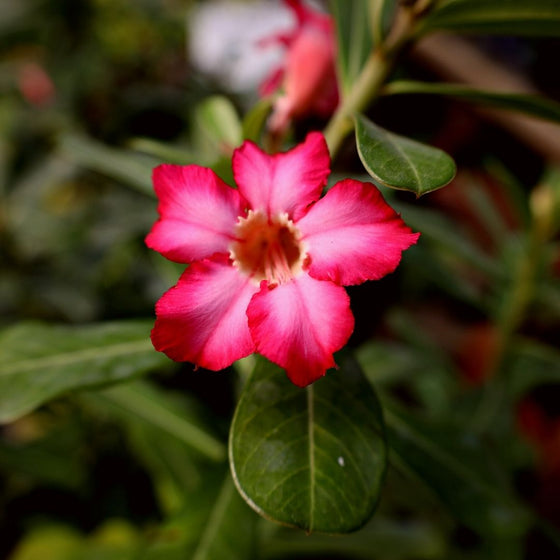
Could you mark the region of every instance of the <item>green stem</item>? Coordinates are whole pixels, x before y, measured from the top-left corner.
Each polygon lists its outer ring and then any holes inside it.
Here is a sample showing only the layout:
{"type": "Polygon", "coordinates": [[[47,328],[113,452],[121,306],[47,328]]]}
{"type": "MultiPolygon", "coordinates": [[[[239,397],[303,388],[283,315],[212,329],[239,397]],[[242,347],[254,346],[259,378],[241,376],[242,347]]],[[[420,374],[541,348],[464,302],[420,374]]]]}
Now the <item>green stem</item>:
{"type": "Polygon", "coordinates": [[[378,94],[391,68],[391,62],[385,58],[380,50],[376,50],[370,56],[356,82],[349,93],[331,119],[324,132],[327,143],[332,157],[337,153],[344,139],[351,131],[353,127],[352,117],[354,113],[362,111],[378,94]]]}
{"type": "Polygon", "coordinates": [[[418,16],[412,6],[402,6],[397,14],[393,27],[388,37],[371,53],[355,83],[338,108],[324,130],[324,134],[332,157],[338,152],[343,141],[353,128],[353,114],[363,111],[378,95],[393,67],[397,56],[413,35],[413,30],[418,16]]]}

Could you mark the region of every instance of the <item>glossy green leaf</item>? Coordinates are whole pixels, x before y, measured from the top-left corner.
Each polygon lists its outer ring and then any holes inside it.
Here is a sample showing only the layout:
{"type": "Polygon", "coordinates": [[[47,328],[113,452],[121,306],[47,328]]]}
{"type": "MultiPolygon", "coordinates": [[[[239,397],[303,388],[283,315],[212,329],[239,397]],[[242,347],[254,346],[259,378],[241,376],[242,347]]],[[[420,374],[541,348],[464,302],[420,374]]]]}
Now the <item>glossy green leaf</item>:
{"type": "Polygon", "coordinates": [[[390,132],[376,125],[362,115],[356,115],[356,139],[359,156],[365,168],[375,181],[392,188],[411,191],[419,196],[445,186],[453,179],[456,169],[453,159],[444,152],[438,149],[390,132]]]}
{"type": "Polygon", "coordinates": [[[228,474],[212,509],[204,530],[200,536],[199,542],[193,555],[191,556],[192,560],[217,560],[221,559],[236,560],[249,560],[254,556],[255,528],[257,517],[242,499],[236,490],[233,481],[228,474]]]}
{"type": "Polygon", "coordinates": [[[266,518],[311,532],[344,533],[360,528],[371,516],[378,500],[386,465],[386,448],[381,411],[374,392],[353,360],[346,358],[337,372],[332,372],[305,389],[298,388],[288,380],[283,370],[263,360],[259,361],[242,394],[232,423],[230,435],[230,463],[237,487],[250,506],[266,518]]]}
{"type": "Polygon", "coordinates": [[[342,92],[347,93],[358,76],[372,48],[372,41],[369,21],[368,0],[353,0],[349,2],[345,0],[331,0],[331,11],[335,19],[338,39],[338,73],[341,84],[342,92]]]}
{"type": "Polygon", "coordinates": [[[447,423],[440,424],[391,408],[385,408],[387,432],[392,456],[397,465],[405,466],[432,489],[458,520],[481,534],[497,537],[512,537],[521,535],[528,527],[531,517],[522,505],[515,500],[506,480],[499,477],[503,470],[497,469],[493,452],[465,428],[456,428],[447,423]]]}
{"type": "Polygon", "coordinates": [[[0,422],[8,422],[21,416],[53,398],[72,390],[88,388],[123,381],[170,362],[164,355],[154,351],[149,336],[152,321],[117,321],[85,326],[54,326],[31,322],[24,322],[0,332],[0,422]]]}
{"type": "Polygon", "coordinates": [[[560,104],[549,99],[535,95],[521,94],[487,91],[463,86],[458,84],[436,83],[430,83],[404,80],[390,83],[384,89],[383,93],[388,95],[403,94],[432,94],[446,96],[476,104],[519,112],[543,119],[560,122],[560,104]]]}
{"type": "Polygon", "coordinates": [[[440,2],[437,7],[424,21],[420,29],[422,33],[439,29],[461,32],[505,35],[546,36],[556,37],[560,35],[560,5],[558,0],[445,0],[440,2]]]}

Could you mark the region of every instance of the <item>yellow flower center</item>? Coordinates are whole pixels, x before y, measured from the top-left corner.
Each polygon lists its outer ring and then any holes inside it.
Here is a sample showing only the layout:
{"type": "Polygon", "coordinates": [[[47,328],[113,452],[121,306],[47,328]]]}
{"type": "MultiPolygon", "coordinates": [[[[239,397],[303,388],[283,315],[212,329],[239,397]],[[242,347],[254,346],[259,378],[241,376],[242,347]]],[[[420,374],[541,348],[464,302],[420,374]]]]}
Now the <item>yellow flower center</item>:
{"type": "Polygon", "coordinates": [[[239,219],[235,229],[235,239],[230,248],[230,255],[236,268],[253,279],[258,283],[263,280],[267,280],[270,284],[281,284],[287,282],[302,272],[306,256],[305,245],[301,241],[301,234],[286,214],[280,214],[269,219],[264,212],[249,210],[247,217],[239,219]]]}

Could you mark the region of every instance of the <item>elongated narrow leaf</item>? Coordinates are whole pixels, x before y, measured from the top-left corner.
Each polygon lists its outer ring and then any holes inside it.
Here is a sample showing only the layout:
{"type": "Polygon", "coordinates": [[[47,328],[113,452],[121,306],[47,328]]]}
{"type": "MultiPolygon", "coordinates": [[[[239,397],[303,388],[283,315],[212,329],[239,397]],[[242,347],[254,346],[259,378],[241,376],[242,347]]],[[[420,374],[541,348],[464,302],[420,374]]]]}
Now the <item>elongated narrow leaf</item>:
{"type": "Polygon", "coordinates": [[[532,116],[553,121],[560,122],[560,104],[552,100],[535,95],[521,94],[487,91],[467,87],[457,84],[435,83],[429,83],[403,80],[390,83],[382,93],[391,95],[400,94],[432,94],[446,96],[476,104],[525,113],[532,116]]]}
{"type": "Polygon", "coordinates": [[[441,150],[390,132],[376,125],[362,115],[356,115],[356,141],[360,158],[366,170],[375,180],[384,185],[392,188],[411,191],[419,196],[445,186],[453,179],[456,169],[453,159],[441,150]]]}
{"type": "Polygon", "coordinates": [[[230,462],[235,482],[243,497],[260,515],[284,524],[301,528],[308,532],[345,533],[361,527],[371,516],[378,499],[386,465],[386,448],[380,407],[373,391],[354,361],[346,359],[339,370],[326,376],[304,390],[291,384],[282,370],[265,361],[259,361],[243,392],[235,414],[230,433],[230,462]]]}
{"type": "Polygon", "coordinates": [[[493,464],[491,451],[482,445],[474,434],[445,425],[438,425],[418,417],[413,417],[391,407],[390,411],[385,408],[387,432],[393,458],[408,467],[436,493],[458,520],[482,534],[496,536],[518,536],[526,530],[530,521],[530,514],[515,499],[509,490],[507,482],[500,478],[500,470],[493,464]]]}
{"type": "Polygon", "coordinates": [[[396,11],[397,4],[397,0],[370,0],[369,5],[370,11],[369,15],[372,22],[372,36],[375,47],[382,44],[391,26],[392,21],[396,11]]]}
{"type": "Polygon", "coordinates": [[[154,351],[149,338],[152,321],[118,321],[86,326],[55,326],[36,323],[21,323],[0,333],[0,422],[7,422],[15,419],[47,401],[71,390],[80,389],[123,381],[169,362],[164,356],[154,351]]]}
{"type": "Polygon", "coordinates": [[[64,134],[59,137],[59,148],[62,155],[77,164],[85,168],[108,176],[148,195],[154,195],[151,179],[152,170],[161,160],[133,153],[128,151],[105,145],[85,136],[74,134],[64,134]]]}
{"type": "Polygon", "coordinates": [[[368,0],[353,0],[349,2],[345,0],[331,0],[331,10],[336,22],[338,41],[338,71],[342,89],[344,93],[348,91],[358,76],[372,48],[372,40],[369,25],[368,0]]]}
{"type": "Polygon", "coordinates": [[[254,556],[255,526],[258,518],[242,499],[236,490],[232,480],[228,473],[201,536],[193,556],[191,556],[192,560],[216,560],[220,559],[237,560],[249,560],[254,556]]]}
{"type": "Polygon", "coordinates": [[[509,389],[513,397],[518,399],[536,386],[546,384],[560,384],[560,352],[555,348],[529,340],[520,340],[516,345],[513,353],[514,357],[511,367],[509,389]]]}
{"type": "Polygon", "coordinates": [[[460,32],[508,35],[539,36],[550,36],[555,37],[560,35],[560,5],[558,0],[444,0],[424,21],[421,28],[421,32],[443,29],[460,32]]]}
{"type": "Polygon", "coordinates": [[[272,102],[270,98],[266,97],[257,102],[249,112],[244,117],[242,125],[242,131],[243,139],[250,140],[258,144],[260,143],[261,133],[264,128],[272,107],[272,102]]]}
{"type": "Polygon", "coordinates": [[[142,550],[140,557],[145,560],[252,560],[256,534],[255,526],[259,518],[244,502],[235,489],[229,470],[223,464],[217,465],[205,465],[201,478],[188,494],[188,498],[180,511],[166,520],[161,526],[151,526],[150,537],[142,550]]]}
{"type": "Polygon", "coordinates": [[[118,407],[138,420],[146,422],[152,426],[171,435],[208,458],[218,461],[226,458],[226,448],[224,444],[200,426],[200,422],[194,421],[194,415],[175,403],[162,391],[144,382],[137,381],[112,387],[97,394],[96,398],[104,400],[118,407]]]}

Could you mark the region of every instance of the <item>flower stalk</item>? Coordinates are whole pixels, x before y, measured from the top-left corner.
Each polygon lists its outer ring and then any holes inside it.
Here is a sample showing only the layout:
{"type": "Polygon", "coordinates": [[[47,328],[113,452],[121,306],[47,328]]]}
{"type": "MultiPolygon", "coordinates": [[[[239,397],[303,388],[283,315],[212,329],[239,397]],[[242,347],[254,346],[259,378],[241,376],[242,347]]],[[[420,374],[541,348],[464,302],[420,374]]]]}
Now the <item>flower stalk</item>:
{"type": "Polygon", "coordinates": [[[343,99],[324,130],[324,134],[332,158],[337,154],[345,138],[353,129],[353,116],[357,113],[362,111],[377,98],[387,78],[391,72],[399,54],[412,38],[417,20],[425,10],[419,11],[413,5],[402,5],[396,15],[393,26],[386,39],[382,42],[372,51],[356,81],[350,91],[343,99]]]}

